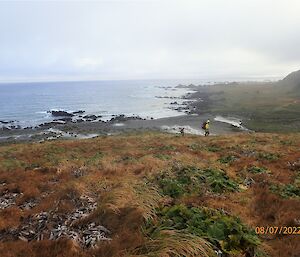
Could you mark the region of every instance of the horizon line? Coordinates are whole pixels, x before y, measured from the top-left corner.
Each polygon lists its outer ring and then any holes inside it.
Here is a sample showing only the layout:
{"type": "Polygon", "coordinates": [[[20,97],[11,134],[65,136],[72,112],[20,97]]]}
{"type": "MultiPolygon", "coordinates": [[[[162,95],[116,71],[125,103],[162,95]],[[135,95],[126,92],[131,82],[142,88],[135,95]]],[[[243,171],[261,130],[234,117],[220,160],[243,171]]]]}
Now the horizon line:
{"type": "Polygon", "coordinates": [[[53,79],[45,79],[41,78],[35,79],[27,79],[21,80],[23,79],[11,80],[0,80],[0,84],[12,84],[43,83],[48,83],[71,82],[87,82],[110,81],[149,81],[154,80],[161,81],[166,80],[164,81],[171,80],[201,80],[206,81],[210,83],[215,82],[240,82],[241,80],[246,81],[253,82],[258,81],[262,82],[263,81],[277,81],[282,79],[289,74],[285,75],[262,75],[259,76],[257,75],[224,76],[212,76],[200,78],[201,77],[195,78],[186,78],[188,77],[182,78],[138,78],[116,79],[94,78],[77,78],[79,79],[73,78],[65,79],[61,78],[53,79]],[[250,79],[253,78],[253,80],[250,79]]]}

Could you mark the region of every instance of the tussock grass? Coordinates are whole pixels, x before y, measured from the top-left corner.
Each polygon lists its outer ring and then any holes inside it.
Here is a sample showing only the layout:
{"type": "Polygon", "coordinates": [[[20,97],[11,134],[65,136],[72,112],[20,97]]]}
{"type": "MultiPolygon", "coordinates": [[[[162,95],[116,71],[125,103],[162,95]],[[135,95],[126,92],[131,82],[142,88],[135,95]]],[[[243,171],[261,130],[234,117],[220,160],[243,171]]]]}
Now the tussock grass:
{"type": "Polygon", "coordinates": [[[104,193],[100,196],[101,200],[99,208],[102,212],[113,212],[116,214],[120,214],[122,209],[129,207],[138,210],[145,221],[152,219],[156,216],[155,209],[158,207],[161,197],[158,192],[158,189],[153,185],[149,185],[142,181],[137,181],[133,179],[125,180],[121,179],[123,180],[113,185],[112,184],[112,189],[104,193]]]}
{"type": "MultiPolygon", "coordinates": [[[[83,194],[92,196],[98,203],[98,208],[88,216],[84,222],[96,222],[108,228],[112,233],[110,242],[100,242],[97,249],[84,250],[75,246],[70,240],[52,241],[43,240],[39,242],[24,243],[19,240],[15,241],[0,242],[1,257],[26,256],[48,256],[80,257],[95,256],[108,257],[131,256],[211,256],[213,248],[221,246],[213,240],[208,243],[207,236],[175,227],[162,227],[152,230],[162,220],[160,213],[161,208],[169,208],[179,205],[184,205],[188,208],[208,208],[224,214],[224,218],[239,217],[242,225],[249,227],[272,225],[285,226],[296,225],[299,218],[298,175],[300,134],[279,135],[275,134],[240,134],[207,138],[190,135],[184,137],[168,134],[153,132],[101,137],[85,140],[21,144],[0,146],[0,197],[7,192],[18,192],[24,194],[17,197],[15,205],[0,211],[0,231],[17,227],[22,219],[42,211],[56,210],[66,214],[75,209],[74,200],[83,194]],[[162,172],[166,173],[164,179],[177,185],[180,193],[178,197],[172,194],[164,194],[161,186],[155,178],[161,179],[162,172]],[[21,210],[20,205],[30,199],[40,200],[33,209],[21,210]],[[246,178],[252,178],[255,184],[239,189],[246,178]],[[77,170],[83,171],[79,177],[74,175],[77,170]],[[152,229],[146,230],[148,223],[152,223],[152,229]],[[251,171],[251,167],[259,167],[251,171]]],[[[272,257],[290,256],[295,256],[298,240],[296,236],[275,236],[270,240],[260,237],[261,245],[257,245],[272,257]]],[[[235,256],[243,256],[243,252],[239,249],[235,256]]]]}
{"type": "Polygon", "coordinates": [[[190,257],[206,257],[217,256],[212,249],[212,246],[209,242],[202,238],[191,234],[180,231],[174,230],[162,230],[157,233],[151,237],[147,238],[147,239],[143,246],[138,248],[134,250],[132,254],[125,255],[132,257],[153,257],[157,256],[166,257],[183,257],[181,256],[190,257]]]}

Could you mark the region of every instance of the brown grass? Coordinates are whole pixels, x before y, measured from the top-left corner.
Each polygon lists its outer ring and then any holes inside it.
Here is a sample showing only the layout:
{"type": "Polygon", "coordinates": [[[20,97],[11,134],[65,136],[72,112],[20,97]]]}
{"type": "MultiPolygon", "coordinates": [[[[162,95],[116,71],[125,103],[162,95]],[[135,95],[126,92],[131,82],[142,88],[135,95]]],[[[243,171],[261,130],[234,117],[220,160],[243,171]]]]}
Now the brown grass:
{"type": "MultiPolygon", "coordinates": [[[[299,147],[300,138],[299,134],[278,135],[270,134],[247,134],[207,138],[190,135],[183,137],[160,133],[142,133],[98,138],[89,140],[61,141],[0,146],[0,182],[7,183],[0,187],[0,195],[7,191],[24,193],[16,201],[16,205],[0,211],[0,230],[16,227],[20,224],[21,217],[56,208],[57,212],[67,213],[74,209],[73,199],[85,194],[91,195],[98,200],[98,208],[84,221],[96,221],[112,231],[111,242],[100,242],[97,249],[84,250],[75,246],[72,242],[67,240],[34,242],[26,243],[19,240],[0,242],[1,257],[24,256],[66,256],[105,256],[109,257],[126,256],[205,256],[209,251],[208,244],[202,239],[175,232],[165,231],[156,238],[149,238],[143,234],[141,228],[146,220],[155,218],[155,208],[162,203],[168,203],[168,199],[161,196],[157,188],[147,182],[148,178],[159,172],[170,168],[176,163],[204,168],[224,169],[230,177],[242,183],[246,176],[251,176],[256,182],[254,186],[240,192],[228,193],[219,196],[202,194],[185,196],[177,201],[194,206],[205,206],[226,211],[241,218],[243,222],[251,226],[295,226],[300,214],[299,198],[285,199],[271,192],[268,188],[271,184],[292,184],[298,171],[288,166],[288,162],[296,162],[300,157],[299,147]],[[275,160],[259,159],[256,153],[248,156],[244,153],[252,151],[279,154],[279,158],[275,160]],[[253,165],[271,170],[271,174],[250,174],[246,169],[253,165]],[[30,210],[22,210],[18,207],[29,199],[39,199],[39,204],[30,210]],[[234,155],[238,159],[230,163],[220,163],[219,158],[234,155]],[[83,177],[74,176],[73,171],[79,169],[83,170],[83,177]]],[[[263,247],[272,256],[296,256],[299,251],[299,236],[275,236],[270,239],[262,237],[263,247]]]]}

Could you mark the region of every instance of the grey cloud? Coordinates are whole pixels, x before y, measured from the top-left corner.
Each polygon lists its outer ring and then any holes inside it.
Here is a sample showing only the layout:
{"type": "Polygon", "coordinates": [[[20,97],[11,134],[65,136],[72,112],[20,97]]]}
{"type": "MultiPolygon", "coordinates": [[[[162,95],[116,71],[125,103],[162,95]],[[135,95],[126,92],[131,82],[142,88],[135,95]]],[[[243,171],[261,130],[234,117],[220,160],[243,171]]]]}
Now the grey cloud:
{"type": "Polygon", "coordinates": [[[0,2],[0,80],[9,77],[13,79],[19,76],[31,78],[53,78],[66,76],[113,79],[198,77],[203,76],[222,76],[273,75],[282,76],[293,69],[298,69],[300,65],[300,52],[298,48],[300,41],[300,20],[298,15],[300,11],[300,2],[295,0],[286,1],[280,0],[226,0],[203,0],[201,1],[145,1],[67,2],[0,2]]]}

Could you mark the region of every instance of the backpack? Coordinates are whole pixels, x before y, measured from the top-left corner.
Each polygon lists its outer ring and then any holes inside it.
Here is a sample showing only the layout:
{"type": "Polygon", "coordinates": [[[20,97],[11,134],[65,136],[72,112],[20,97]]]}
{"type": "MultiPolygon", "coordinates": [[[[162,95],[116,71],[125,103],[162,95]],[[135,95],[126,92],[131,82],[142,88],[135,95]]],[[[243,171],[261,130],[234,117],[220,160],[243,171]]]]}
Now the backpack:
{"type": "Polygon", "coordinates": [[[203,128],[205,131],[206,127],[206,122],[203,122],[202,126],[202,130],[203,128]]]}

